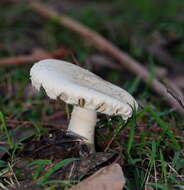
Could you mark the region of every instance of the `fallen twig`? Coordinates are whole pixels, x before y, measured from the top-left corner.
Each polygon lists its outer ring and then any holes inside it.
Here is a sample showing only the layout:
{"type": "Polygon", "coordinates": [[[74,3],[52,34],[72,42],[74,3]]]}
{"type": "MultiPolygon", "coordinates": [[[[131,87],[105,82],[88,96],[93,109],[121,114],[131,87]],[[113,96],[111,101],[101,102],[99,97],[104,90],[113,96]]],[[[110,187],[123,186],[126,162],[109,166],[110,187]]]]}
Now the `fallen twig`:
{"type": "Polygon", "coordinates": [[[184,109],[184,104],[182,99],[175,94],[175,92],[168,88],[167,90],[169,94],[171,94],[173,97],[174,98],[176,99],[183,109],[184,109]]]}
{"type": "Polygon", "coordinates": [[[131,72],[135,74],[140,77],[143,81],[147,83],[149,80],[150,84],[150,88],[151,87],[162,97],[168,102],[168,104],[177,110],[180,114],[184,115],[184,110],[175,98],[168,93],[166,88],[160,81],[155,78],[156,79],[151,79],[150,74],[147,69],[142,66],[139,62],[132,58],[126,53],[121,50],[96,32],[91,30],[91,29],[83,25],[77,21],[65,15],[61,14],[59,14],[54,10],[45,6],[40,3],[29,1],[30,8],[41,15],[47,18],[52,19],[63,26],[64,26],[69,29],[82,36],[85,40],[89,42],[98,49],[107,53],[110,55],[119,62],[122,66],[126,68],[131,72]]]}
{"type": "MultiPolygon", "coordinates": [[[[9,127],[15,128],[18,126],[16,125],[23,126],[33,126],[33,122],[29,121],[25,121],[17,120],[6,119],[6,121],[9,127]]],[[[52,127],[60,129],[64,129],[67,127],[65,126],[60,124],[56,124],[51,122],[42,122],[41,125],[43,125],[45,127],[52,127]]]]}
{"type": "Polygon", "coordinates": [[[165,47],[168,43],[166,39],[157,31],[158,32],[154,32],[151,37],[152,37],[152,43],[149,43],[149,46],[146,46],[145,49],[147,51],[152,55],[161,63],[164,65],[169,66],[172,70],[172,74],[183,74],[183,62],[181,62],[177,60],[169,53],[165,47]]]}
{"type": "Polygon", "coordinates": [[[40,49],[35,49],[32,54],[28,55],[18,56],[7,58],[1,58],[0,61],[0,66],[15,65],[20,64],[24,64],[41,60],[41,59],[52,58],[60,58],[66,55],[72,54],[70,50],[66,50],[62,48],[59,49],[54,51],[50,53],[44,50],[40,49]]]}

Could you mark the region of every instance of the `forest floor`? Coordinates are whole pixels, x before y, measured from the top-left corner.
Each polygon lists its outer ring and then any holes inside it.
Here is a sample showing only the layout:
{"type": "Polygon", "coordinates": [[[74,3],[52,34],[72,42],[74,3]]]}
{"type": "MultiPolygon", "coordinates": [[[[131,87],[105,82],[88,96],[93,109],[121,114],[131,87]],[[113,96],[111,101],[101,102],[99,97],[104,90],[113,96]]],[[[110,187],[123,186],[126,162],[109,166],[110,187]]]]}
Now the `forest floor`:
{"type": "Polygon", "coordinates": [[[99,50],[73,32],[50,19],[43,18],[31,9],[26,1],[14,0],[1,0],[0,5],[0,189],[44,189],[48,190],[55,189],[68,189],[103,167],[112,163],[120,163],[126,179],[125,190],[147,190],[154,189],[158,190],[179,189],[184,189],[184,117],[165,101],[165,97],[160,96],[152,89],[150,84],[154,78],[159,78],[167,87],[167,79],[171,80],[175,85],[167,89],[173,91],[177,100],[183,105],[184,81],[184,68],[183,64],[184,56],[184,18],[183,14],[184,4],[180,1],[149,1],[144,0],[138,1],[118,0],[110,1],[58,0],[42,1],[52,8],[73,18],[97,32],[138,61],[150,72],[150,80],[144,83],[138,75],[132,73],[122,66],[108,54],[99,50]],[[65,133],[72,109],[71,105],[49,99],[44,91],[37,93],[31,85],[29,73],[32,64],[40,58],[51,54],[58,58],[75,63],[95,73],[104,79],[125,89],[136,98],[139,104],[139,109],[126,124],[118,115],[112,117],[99,114],[95,137],[97,154],[89,155],[79,140],[72,137],[68,137],[65,133]],[[71,163],[75,163],[76,169],[71,172],[71,163]],[[174,91],[175,86],[182,94],[174,91]],[[6,60],[9,65],[3,64],[6,60]]]}

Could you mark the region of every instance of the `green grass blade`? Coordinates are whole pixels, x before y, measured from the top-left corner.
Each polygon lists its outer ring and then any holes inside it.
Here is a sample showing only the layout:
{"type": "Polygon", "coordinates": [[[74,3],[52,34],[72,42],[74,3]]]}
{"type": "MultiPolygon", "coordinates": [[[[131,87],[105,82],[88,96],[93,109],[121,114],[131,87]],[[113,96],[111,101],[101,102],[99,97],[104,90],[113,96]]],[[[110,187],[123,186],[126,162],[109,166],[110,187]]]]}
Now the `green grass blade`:
{"type": "Polygon", "coordinates": [[[11,135],[8,130],[4,117],[3,113],[0,111],[0,120],[2,124],[1,125],[1,129],[4,133],[5,132],[8,142],[8,143],[11,149],[12,148],[13,148],[14,145],[12,136],[11,135]]]}
{"type": "Polygon", "coordinates": [[[7,153],[9,156],[11,155],[9,151],[8,147],[2,146],[0,146],[0,151],[7,153]]]}
{"type": "Polygon", "coordinates": [[[130,81],[132,82],[130,87],[129,87],[127,91],[131,94],[135,93],[137,90],[139,86],[140,82],[141,81],[139,77],[137,77],[132,81],[134,82],[130,81]]]}
{"type": "Polygon", "coordinates": [[[165,190],[169,190],[167,186],[161,184],[153,183],[149,182],[151,183],[147,183],[147,185],[150,185],[156,188],[156,189],[165,190]]]}
{"type": "Polygon", "coordinates": [[[53,166],[52,168],[47,171],[45,175],[38,180],[38,184],[44,184],[45,182],[52,174],[63,166],[79,159],[76,158],[70,158],[60,161],[53,166]]]}
{"type": "Polygon", "coordinates": [[[1,160],[0,161],[0,168],[2,168],[7,166],[7,163],[5,161],[1,160]]]}
{"type": "Polygon", "coordinates": [[[130,154],[130,152],[132,148],[135,134],[135,126],[132,126],[130,130],[128,142],[127,152],[129,156],[130,154]]]}
{"type": "Polygon", "coordinates": [[[180,150],[181,148],[177,140],[174,135],[173,131],[170,129],[170,125],[166,122],[161,119],[158,114],[151,109],[152,108],[147,108],[148,112],[151,114],[154,119],[160,126],[163,130],[162,134],[160,135],[163,136],[165,134],[167,134],[169,138],[170,138],[174,145],[176,149],[176,150],[180,150]]]}
{"type": "Polygon", "coordinates": [[[161,172],[161,176],[164,180],[166,185],[167,183],[167,164],[164,159],[164,157],[161,149],[160,151],[160,158],[161,166],[161,170],[162,174],[161,172]]]}
{"type": "Polygon", "coordinates": [[[56,184],[60,183],[63,184],[67,184],[72,183],[70,181],[60,180],[48,180],[48,181],[44,183],[44,185],[49,184],[55,184],[56,182],[56,184]]]}
{"type": "Polygon", "coordinates": [[[53,163],[50,161],[52,160],[37,160],[35,161],[34,161],[28,164],[28,166],[39,165],[45,165],[53,163]]]}

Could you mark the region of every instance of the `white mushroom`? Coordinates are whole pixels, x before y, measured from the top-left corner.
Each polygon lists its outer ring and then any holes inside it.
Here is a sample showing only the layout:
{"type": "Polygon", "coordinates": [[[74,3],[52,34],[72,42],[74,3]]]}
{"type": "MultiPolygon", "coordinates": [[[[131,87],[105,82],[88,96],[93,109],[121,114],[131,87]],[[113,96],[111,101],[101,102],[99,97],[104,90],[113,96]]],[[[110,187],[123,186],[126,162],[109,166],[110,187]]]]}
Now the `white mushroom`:
{"type": "Polygon", "coordinates": [[[69,125],[68,130],[78,135],[83,136],[87,144],[89,144],[93,152],[95,150],[94,145],[94,135],[95,127],[97,119],[97,112],[103,113],[109,115],[120,115],[125,120],[131,117],[133,113],[133,107],[137,111],[138,106],[135,100],[129,93],[122,89],[104,80],[91,72],[73,64],[67,62],[54,59],[47,59],[39,62],[35,64],[31,69],[30,74],[32,83],[35,88],[39,90],[41,86],[44,88],[48,96],[52,99],[60,99],[64,101],[69,104],[73,104],[74,107],[69,125]]]}

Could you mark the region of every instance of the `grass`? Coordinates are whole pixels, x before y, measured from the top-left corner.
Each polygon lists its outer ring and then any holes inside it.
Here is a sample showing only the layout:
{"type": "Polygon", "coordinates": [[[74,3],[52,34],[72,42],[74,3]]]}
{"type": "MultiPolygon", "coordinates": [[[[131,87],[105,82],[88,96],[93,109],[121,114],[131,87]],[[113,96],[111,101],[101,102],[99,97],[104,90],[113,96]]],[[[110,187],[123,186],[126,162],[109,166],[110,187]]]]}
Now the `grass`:
{"type": "MultiPolygon", "coordinates": [[[[149,82],[145,85],[137,77],[127,75],[124,71],[120,72],[102,68],[100,71],[93,70],[105,79],[121,85],[125,88],[140,101],[142,106],[132,119],[125,124],[120,117],[113,117],[109,118],[101,116],[96,131],[98,143],[106,142],[104,149],[111,152],[117,152],[121,149],[120,155],[124,162],[122,166],[126,179],[126,189],[129,190],[135,189],[140,190],[145,189],[145,185],[149,185],[158,190],[173,189],[184,186],[184,164],[183,137],[182,137],[184,122],[182,118],[164,103],[162,99],[153,93],[149,86],[149,82]],[[101,136],[101,130],[106,130],[107,136],[101,136]]],[[[30,84],[29,77],[29,70],[32,65],[26,65],[22,67],[12,67],[0,68],[0,142],[6,143],[3,147],[0,143],[0,151],[5,153],[0,159],[0,187],[4,188],[10,184],[14,183],[18,183],[27,178],[22,176],[23,170],[17,168],[17,164],[22,158],[19,154],[26,144],[35,139],[41,138],[44,134],[49,133],[49,129],[45,128],[41,123],[48,117],[59,110],[66,110],[65,106],[49,100],[43,92],[38,95],[26,95],[27,86],[30,84]],[[31,122],[35,131],[17,141],[14,128],[8,124],[8,120],[22,120],[31,122]]],[[[158,3],[154,1],[148,2],[144,0],[138,1],[125,1],[123,5],[121,0],[115,0],[109,13],[104,11],[103,15],[96,10],[94,3],[88,5],[85,9],[78,11],[72,11],[68,13],[79,20],[102,34],[121,48],[122,48],[138,59],[149,63],[151,67],[152,75],[150,79],[154,78],[154,68],[159,64],[153,59],[143,50],[131,43],[131,36],[146,37],[155,30],[168,34],[172,33],[180,40],[184,33],[181,21],[176,19],[183,4],[178,1],[168,1],[168,5],[163,14],[157,7],[164,7],[158,3]]],[[[51,51],[61,46],[72,48],[74,55],[82,66],[86,66],[86,58],[92,54],[96,53],[95,49],[86,44],[73,33],[59,26],[51,21],[44,21],[38,15],[36,20],[30,11],[23,5],[18,4],[8,7],[2,7],[0,13],[0,26],[2,30],[0,37],[1,42],[4,46],[3,50],[0,54],[1,57],[21,54],[29,50],[23,43],[33,44],[51,51]],[[12,45],[16,44],[17,40],[23,45],[23,51],[18,49],[16,45],[12,47],[12,45]],[[27,10],[29,13],[24,19],[24,16],[27,10]],[[1,22],[4,20],[8,22],[1,22]]],[[[65,165],[75,160],[77,158],[72,158],[56,161],[49,159],[26,159],[25,168],[33,168],[30,179],[41,185],[46,189],[57,189],[58,186],[66,189],[76,182],[73,181],[55,180],[49,178],[57,171],[65,165]]],[[[183,59],[183,46],[178,46],[174,53],[176,57],[183,59]]],[[[22,129],[20,124],[17,124],[13,127],[22,129]]],[[[68,56],[65,60],[72,61],[72,57],[68,56]]]]}
{"type": "Polygon", "coordinates": [[[49,178],[52,174],[63,166],[74,161],[79,160],[75,158],[67,158],[69,159],[62,160],[54,164],[53,164],[51,162],[51,160],[37,160],[32,162],[28,164],[28,166],[32,166],[34,165],[38,166],[47,165],[51,165],[51,163],[53,166],[51,166],[49,170],[46,172],[45,172],[43,176],[40,176],[41,172],[43,175],[43,167],[37,167],[35,171],[35,174],[33,176],[34,179],[36,179],[38,184],[43,185],[52,183],[56,183],[61,182],[59,183],[64,183],[63,180],[49,180],[49,178]]]}

